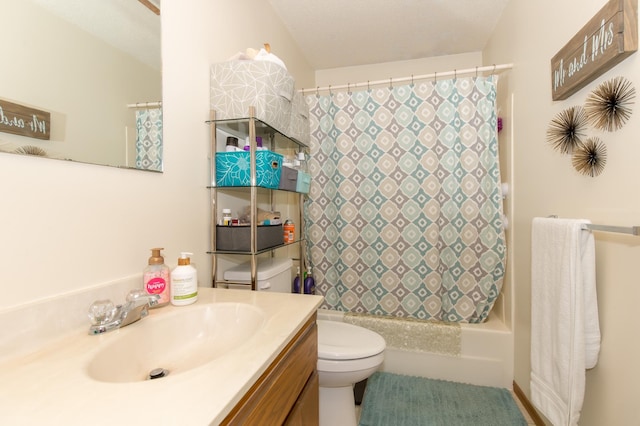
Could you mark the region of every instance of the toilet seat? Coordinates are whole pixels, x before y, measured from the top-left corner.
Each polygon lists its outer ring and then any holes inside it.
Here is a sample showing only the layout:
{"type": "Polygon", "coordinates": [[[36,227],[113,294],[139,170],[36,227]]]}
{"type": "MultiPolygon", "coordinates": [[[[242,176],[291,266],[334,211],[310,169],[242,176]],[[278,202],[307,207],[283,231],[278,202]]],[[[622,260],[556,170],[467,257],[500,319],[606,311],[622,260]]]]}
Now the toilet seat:
{"type": "Polygon", "coordinates": [[[367,358],[373,358],[384,351],[386,344],[384,340],[379,334],[364,328],[346,323],[335,321],[321,320],[317,320],[318,332],[318,355],[319,361],[330,361],[345,362],[351,360],[355,361],[367,358]]]}
{"type": "Polygon", "coordinates": [[[384,353],[380,353],[373,356],[354,360],[331,360],[319,358],[317,362],[317,369],[321,372],[331,372],[335,373],[348,372],[356,372],[371,369],[377,369],[382,363],[384,359],[384,353]]]}

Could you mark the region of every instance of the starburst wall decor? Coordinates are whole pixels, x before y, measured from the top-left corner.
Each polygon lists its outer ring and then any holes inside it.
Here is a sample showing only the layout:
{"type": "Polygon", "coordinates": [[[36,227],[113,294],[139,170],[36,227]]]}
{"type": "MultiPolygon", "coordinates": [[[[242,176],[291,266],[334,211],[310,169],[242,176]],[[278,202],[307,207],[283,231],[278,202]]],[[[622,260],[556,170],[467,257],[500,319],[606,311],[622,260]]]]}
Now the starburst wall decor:
{"type": "Polygon", "coordinates": [[[584,106],[574,106],[566,109],[557,114],[551,121],[547,130],[547,142],[563,154],[571,154],[574,169],[585,176],[596,177],[602,173],[606,164],[607,150],[603,141],[596,137],[586,138],[586,129],[589,124],[597,130],[611,132],[618,130],[623,127],[630,118],[635,97],[635,89],[630,81],[623,77],[617,77],[602,83],[588,95],[584,106]]]}
{"type": "Polygon", "coordinates": [[[572,158],[572,164],[575,170],[584,175],[595,177],[603,172],[606,162],[607,152],[606,147],[600,139],[596,137],[592,137],[587,139],[585,143],[581,144],[573,153],[572,158]]]}
{"type": "Polygon", "coordinates": [[[551,122],[547,131],[547,141],[552,145],[554,149],[558,150],[563,154],[572,153],[574,149],[582,143],[582,139],[586,136],[585,132],[587,125],[587,117],[582,106],[573,106],[558,113],[551,122]]]}
{"type": "Polygon", "coordinates": [[[631,115],[631,108],[635,94],[635,89],[630,81],[622,77],[618,77],[601,83],[587,98],[585,102],[585,111],[588,120],[591,125],[598,129],[610,132],[620,129],[627,121],[631,115]]]}

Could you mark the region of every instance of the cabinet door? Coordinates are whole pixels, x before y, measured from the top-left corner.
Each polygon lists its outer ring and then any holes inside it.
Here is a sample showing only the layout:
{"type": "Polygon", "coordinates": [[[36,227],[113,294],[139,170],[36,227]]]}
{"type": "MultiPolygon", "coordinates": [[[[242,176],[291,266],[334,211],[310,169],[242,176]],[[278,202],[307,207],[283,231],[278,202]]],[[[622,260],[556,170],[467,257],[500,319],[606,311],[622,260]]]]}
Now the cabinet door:
{"type": "Polygon", "coordinates": [[[319,389],[318,374],[314,372],[292,410],[284,425],[287,426],[317,426],[319,423],[319,389]]]}
{"type": "Polygon", "coordinates": [[[284,423],[309,382],[309,378],[316,373],[317,359],[317,328],[314,315],[300,332],[284,350],[232,411],[223,421],[221,425],[234,425],[245,426],[252,425],[261,426],[280,425],[284,423]]]}

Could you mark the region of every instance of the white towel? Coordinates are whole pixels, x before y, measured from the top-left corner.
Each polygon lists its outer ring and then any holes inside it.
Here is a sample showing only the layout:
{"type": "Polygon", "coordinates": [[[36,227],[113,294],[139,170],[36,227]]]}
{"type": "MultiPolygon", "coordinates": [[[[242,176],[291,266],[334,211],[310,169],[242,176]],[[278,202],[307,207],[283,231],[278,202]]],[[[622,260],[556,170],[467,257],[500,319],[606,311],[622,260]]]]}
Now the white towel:
{"type": "Polygon", "coordinates": [[[585,383],[585,369],[596,366],[599,352],[600,338],[595,279],[595,243],[591,231],[582,230],[582,225],[589,221],[576,219],[534,218],[532,229],[531,336],[531,401],[555,426],[577,425],[584,399],[585,383]]]}

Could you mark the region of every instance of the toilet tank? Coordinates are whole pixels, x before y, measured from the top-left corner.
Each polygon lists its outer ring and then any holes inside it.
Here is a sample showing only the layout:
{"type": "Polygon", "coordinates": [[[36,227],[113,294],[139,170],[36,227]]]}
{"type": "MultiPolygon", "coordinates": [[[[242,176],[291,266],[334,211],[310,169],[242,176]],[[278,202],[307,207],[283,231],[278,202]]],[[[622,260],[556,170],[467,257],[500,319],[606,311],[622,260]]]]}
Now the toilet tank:
{"type": "MultiPolygon", "coordinates": [[[[285,293],[290,293],[292,290],[292,269],[293,263],[291,259],[285,258],[259,258],[257,265],[257,277],[256,290],[263,291],[271,291],[285,293]]],[[[251,262],[246,262],[226,270],[223,275],[224,280],[234,283],[224,283],[224,286],[231,289],[251,289],[251,262]]]]}

